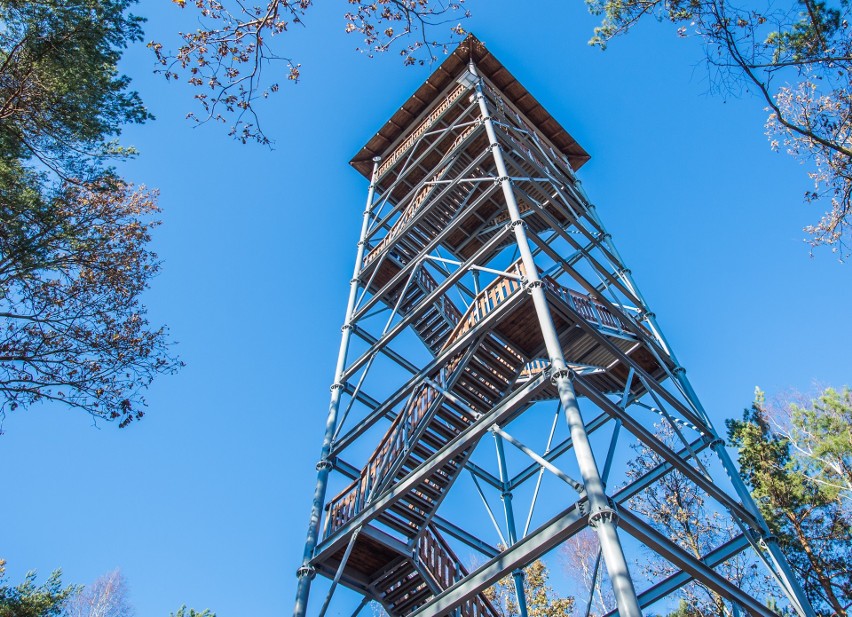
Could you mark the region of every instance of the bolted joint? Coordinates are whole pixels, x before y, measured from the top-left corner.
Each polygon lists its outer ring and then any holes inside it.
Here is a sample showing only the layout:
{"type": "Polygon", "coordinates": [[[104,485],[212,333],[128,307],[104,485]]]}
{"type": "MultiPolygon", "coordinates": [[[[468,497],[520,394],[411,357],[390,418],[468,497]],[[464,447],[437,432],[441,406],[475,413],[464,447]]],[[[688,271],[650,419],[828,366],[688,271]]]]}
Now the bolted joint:
{"type": "Polygon", "coordinates": [[[350,284],[355,284],[361,282],[358,280],[360,279],[356,277],[351,279],[350,280],[350,284]]]}
{"type": "Polygon", "coordinates": [[[672,372],[676,375],[681,375],[686,373],[686,369],[682,366],[678,366],[674,368],[672,372]]]}
{"type": "Polygon", "coordinates": [[[495,181],[496,184],[499,184],[505,181],[511,182],[510,177],[508,176],[499,176],[501,177],[496,177],[494,181],[495,181]]]}
{"type": "Polygon", "coordinates": [[[368,243],[364,240],[359,240],[357,244],[357,246],[366,246],[367,244],[368,243]]]}
{"type": "Polygon", "coordinates": [[[330,390],[333,392],[335,390],[344,388],[344,383],[340,382],[335,382],[337,383],[333,383],[330,387],[330,390]]]}
{"type": "Polygon", "coordinates": [[[329,470],[333,469],[333,464],[330,460],[326,459],[321,459],[315,466],[317,471],[329,470]]]}
{"type": "Polygon", "coordinates": [[[341,331],[345,332],[346,331],[353,328],[354,327],[351,323],[347,323],[342,326],[341,327],[341,331]]]}
{"type": "Polygon", "coordinates": [[[573,381],[576,375],[574,371],[566,368],[564,369],[556,370],[551,374],[550,381],[552,385],[556,386],[561,379],[567,378],[572,381],[573,381]]]}
{"type": "Polygon", "coordinates": [[[299,579],[306,577],[310,580],[314,579],[316,575],[316,571],[315,568],[309,565],[303,565],[297,569],[296,574],[299,579]]]}
{"type": "Polygon", "coordinates": [[[526,224],[524,220],[522,219],[517,219],[519,220],[511,221],[508,225],[508,226],[510,230],[514,230],[514,228],[519,226],[523,228],[526,228],[526,224]]]}
{"type": "Polygon", "coordinates": [[[382,159],[382,157],[380,156],[374,156],[371,160],[375,163],[380,163],[382,159]]]}
{"type": "Polygon", "coordinates": [[[592,510],[589,515],[589,525],[596,529],[599,525],[609,523],[615,525],[618,523],[618,515],[616,510],[609,505],[598,508],[592,510]]]}
{"type": "Polygon", "coordinates": [[[495,151],[496,150],[502,150],[502,147],[500,143],[496,142],[487,146],[486,151],[491,152],[495,151]]]}
{"type": "Polygon", "coordinates": [[[513,497],[513,493],[510,491],[505,491],[501,493],[501,498],[503,501],[507,500],[507,499],[511,501],[513,497]]]}
{"type": "Polygon", "coordinates": [[[717,436],[709,443],[709,446],[714,449],[718,447],[724,447],[725,443],[725,440],[717,436]]]}
{"type": "Polygon", "coordinates": [[[539,280],[529,281],[525,280],[523,283],[523,287],[527,294],[532,294],[534,289],[543,287],[544,285],[543,281],[539,280]]]}

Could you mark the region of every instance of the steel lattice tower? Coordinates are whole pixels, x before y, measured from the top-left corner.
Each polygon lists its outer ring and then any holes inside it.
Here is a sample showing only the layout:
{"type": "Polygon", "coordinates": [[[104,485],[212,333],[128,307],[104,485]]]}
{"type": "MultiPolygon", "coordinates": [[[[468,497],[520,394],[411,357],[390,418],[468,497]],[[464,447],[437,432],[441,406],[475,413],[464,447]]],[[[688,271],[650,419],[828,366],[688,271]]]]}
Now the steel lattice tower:
{"type": "MultiPolygon", "coordinates": [[[[599,546],[591,588],[602,584],[602,561],[620,615],[632,617],[684,586],[699,584],[723,598],[731,614],[775,615],[726,573],[733,559],[762,563],[786,601],[803,617],[814,614],[647,305],[574,173],[590,157],[473,35],[467,38],[351,162],[370,181],[347,307],[298,588],[295,615],[305,616],[312,579],[319,573],[331,580],[313,610],[324,616],[338,587],[348,587],[377,602],[392,616],[495,616],[497,611],[482,591],[508,575],[519,590],[525,584],[522,568],[588,527],[594,530],[599,546]],[[675,473],[700,494],[706,515],[721,523],[698,555],[631,509],[631,499],[675,473]],[[636,561],[651,553],[667,564],[657,581],[638,575],[636,561]],[[643,444],[653,464],[631,468],[629,443],[643,444]],[[466,568],[461,552],[479,555],[466,568]]],[[[518,611],[527,617],[522,593],[518,611]]]]}

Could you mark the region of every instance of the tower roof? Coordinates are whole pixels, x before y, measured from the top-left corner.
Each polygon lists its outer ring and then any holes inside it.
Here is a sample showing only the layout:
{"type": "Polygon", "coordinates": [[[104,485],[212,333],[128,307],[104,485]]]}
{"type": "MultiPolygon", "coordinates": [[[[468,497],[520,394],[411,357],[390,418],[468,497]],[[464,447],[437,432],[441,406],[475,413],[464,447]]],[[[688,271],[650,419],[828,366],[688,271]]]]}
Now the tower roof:
{"type": "Polygon", "coordinates": [[[470,59],[474,62],[479,73],[501,91],[507,101],[530,120],[538,129],[559,151],[567,156],[572,168],[576,171],[591,157],[580,145],[544,108],[527,90],[486,48],[475,36],[469,34],[418,89],[369,141],[349,163],[369,180],[372,169],[372,157],[382,156],[414,127],[416,122],[430,107],[439,102],[439,94],[465,71],[470,59]]]}

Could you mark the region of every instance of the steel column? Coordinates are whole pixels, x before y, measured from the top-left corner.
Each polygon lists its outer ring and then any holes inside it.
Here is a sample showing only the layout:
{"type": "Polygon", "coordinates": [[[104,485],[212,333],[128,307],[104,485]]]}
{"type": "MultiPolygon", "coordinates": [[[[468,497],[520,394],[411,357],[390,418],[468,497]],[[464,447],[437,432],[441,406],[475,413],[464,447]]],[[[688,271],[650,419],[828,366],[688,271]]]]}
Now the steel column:
{"type": "Polygon", "coordinates": [[[365,248],[365,239],[375,191],[375,178],[381,157],[374,157],[373,176],[368,192],[356,254],[356,258],[352,277],[335,373],[335,380],[331,387],[331,397],[320,459],[317,465],[317,479],[301,567],[297,570],[298,582],[294,612],[294,617],[305,617],[311,582],[315,575],[315,570],[310,564],[317,542],[328,478],[332,465],[329,456],[336,427],[341,396],[344,389],[342,379],[353,326],[351,322],[354,309],[365,248]]]}
{"type": "MultiPolygon", "coordinates": [[[[501,434],[495,430],[493,433],[495,441],[500,477],[502,486],[501,497],[503,503],[507,527],[508,543],[512,547],[517,541],[517,536],[512,503],[512,494],[508,486],[508,471],[501,434]]],[[[527,610],[524,583],[524,571],[519,567],[512,572],[520,617],[527,617],[527,610]]]]}
{"type": "MultiPolygon", "coordinates": [[[[476,83],[476,94],[498,175],[498,179],[506,202],[520,255],[526,271],[527,287],[531,294],[548,354],[554,370],[553,376],[571,433],[574,449],[590,505],[590,523],[598,533],[605,561],[620,613],[624,617],[641,617],[641,610],[616,528],[616,514],[609,504],[592,450],[585,431],[585,427],[556,331],[521,217],[484,94],[481,80],[476,83]]],[[[475,66],[471,63],[470,72],[477,75],[475,66]]]]}

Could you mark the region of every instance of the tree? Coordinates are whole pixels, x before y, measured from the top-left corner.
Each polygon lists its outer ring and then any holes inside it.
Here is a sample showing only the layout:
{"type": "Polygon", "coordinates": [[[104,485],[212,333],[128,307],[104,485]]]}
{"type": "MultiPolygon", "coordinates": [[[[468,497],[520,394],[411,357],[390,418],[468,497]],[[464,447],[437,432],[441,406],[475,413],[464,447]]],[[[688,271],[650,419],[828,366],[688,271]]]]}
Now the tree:
{"type": "MultiPolygon", "coordinates": [[[[278,79],[266,84],[262,79],[263,69],[271,64],[283,65],[287,81],[296,82],[300,76],[300,64],[280,49],[287,46],[280,39],[292,26],[304,26],[304,17],[313,4],[313,0],[269,0],[256,6],[233,0],[171,0],[180,7],[196,10],[200,26],[195,32],[179,32],[181,42],[176,52],[170,52],[162,43],[153,41],[148,44],[163,67],[161,72],[169,80],[185,79],[197,91],[195,98],[203,109],[202,115],[190,114],[197,122],[213,121],[231,123],[230,134],[244,142],[252,140],[265,144],[271,143],[261,127],[253,104],[280,90],[278,79]]],[[[436,59],[436,53],[447,48],[452,34],[461,35],[465,31],[452,18],[468,15],[462,9],[465,0],[380,0],[376,2],[349,0],[345,15],[347,33],[355,33],[363,36],[363,47],[358,50],[370,54],[386,52],[398,44],[405,64],[423,64],[436,59]],[[444,37],[433,39],[433,28],[447,26],[444,37]]]]}
{"type": "Polygon", "coordinates": [[[6,582],[5,571],[5,560],[0,559],[0,617],[59,617],[67,599],[77,592],[79,588],[75,586],[62,587],[60,570],[55,570],[44,583],[38,586],[35,585],[36,573],[32,572],[27,573],[24,582],[14,587],[9,587],[6,582]]]}
{"type": "Polygon", "coordinates": [[[850,434],[849,426],[838,425],[836,413],[848,413],[848,390],[844,390],[844,398],[829,388],[808,409],[788,404],[793,424],[788,429],[793,439],[772,426],[763,393],[758,390],[752,407],[744,412],[742,420],[729,420],[727,424],[730,443],[739,450],[739,464],[744,477],[751,487],[757,504],[791,565],[798,575],[812,604],[821,614],[846,617],[852,604],[852,570],[848,567],[852,560],[852,520],[843,506],[849,492],[832,480],[837,474],[832,466],[836,452],[843,450],[843,437],[850,434]],[[813,440],[814,450],[794,447],[794,441],[799,435],[804,445],[813,440]],[[826,451],[818,445],[820,441],[826,442],[826,451]]]}
{"type": "Polygon", "coordinates": [[[66,603],[63,617],[132,617],[136,614],[129,602],[127,583],[121,571],[117,569],[96,579],[93,583],[70,598],[66,603]]]}
{"type": "MultiPolygon", "coordinates": [[[[574,606],[574,597],[559,597],[548,584],[550,575],[548,568],[542,560],[536,560],[524,569],[524,592],[529,617],[570,617],[574,606]]],[[[514,577],[506,577],[484,591],[485,596],[496,607],[499,617],[517,617],[519,614],[514,577]]]]}
{"type": "MultiPolygon", "coordinates": [[[[680,471],[670,471],[630,500],[630,509],[643,515],[652,525],[687,552],[699,559],[716,547],[730,540],[739,531],[731,520],[720,512],[707,506],[705,494],[680,471]]],[[[696,581],[692,581],[678,590],[682,611],[676,614],[684,616],[728,617],[732,614],[722,597],[696,581]]],[[[768,578],[759,570],[755,562],[741,553],[716,567],[716,571],[737,586],[757,599],[766,599],[768,578]]],[[[628,464],[628,477],[635,479],[657,467],[663,462],[660,456],[643,443],[635,446],[637,454],[628,464]]],[[[648,558],[641,560],[639,566],[651,580],[660,580],[677,572],[677,567],[653,553],[648,558]]],[[[673,441],[673,431],[666,425],[657,428],[660,439],[668,443],[673,441]]]]}
{"type": "Polygon", "coordinates": [[[180,607],[177,613],[171,613],[169,617],[216,617],[215,613],[211,612],[209,609],[205,609],[203,612],[199,612],[193,609],[188,609],[185,605],[180,607]]]}
{"type": "Polygon", "coordinates": [[[129,90],[129,78],[118,73],[117,66],[122,50],[129,44],[142,38],[141,19],[126,13],[133,0],[41,0],[33,2],[2,0],[0,4],[0,112],[0,148],[4,185],[14,179],[19,179],[11,187],[21,190],[37,187],[43,191],[48,177],[45,173],[23,173],[22,163],[35,160],[59,178],[80,183],[101,179],[104,162],[131,153],[114,142],[125,123],[139,123],[151,118],[136,92],[129,90]]]}
{"type": "Polygon", "coordinates": [[[601,556],[598,536],[589,527],[573,536],[563,544],[560,553],[565,566],[565,574],[573,580],[584,594],[580,599],[584,603],[589,616],[593,617],[606,614],[616,607],[613,591],[601,556]]]}
{"type": "Polygon", "coordinates": [[[141,394],[156,374],[172,372],[181,364],[169,355],[166,329],[149,327],[140,296],[160,267],[156,255],[147,248],[157,211],[155,192],[136,189],[116,176],[107,163],[133,154],[115,141],[125,123],[140,123],[150,118],[137,94],[129,90],[129,80],[115,68],[124,48],[141,37],[140,19],[126,13],[131,0],[89,0],[24,2],[0,0],[0,332],[0,413],[47,400],[59,401],[103,419],[118,419],[120,427],[143,416],[144,399],[141,394]]]}
{"type": "Polygon", "coordinates": [[[647,15],[676,24],[680,36],[696,35],[703,43],[715,87],[726,93],[748,90],[757,94],[770,112],[766,125],[773,149],[785,148],[790,154],[810,164],[814,189],[804,194],[807,202],[827,202],[827,211],[818,222],[805,228],[813,245],[828,245],[843,255],[848,254],[848,234],[852,218],[852,81],[852,40],[849,27],[850,5],[844,0],[798,0],[782,3],[736,4],[722,0],[589,0],[590,11],[604,17],[590,43],[604,48],[614,38],[627,32],[647,15]]]}
{"type": "Polygon", "coordinates": [[[830,491],[836,490],[838,497],[847,508],[852,508],[852,391],[847,387],[840,391],[827,387],[816,399],[804,404],[791,401],[786,405],[777,405],[768,410],[775,431],[788,441],[808,470],[808,476],[812,481],[822,484],[830,491]]]}

